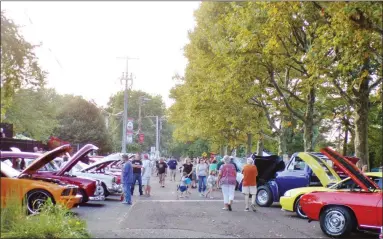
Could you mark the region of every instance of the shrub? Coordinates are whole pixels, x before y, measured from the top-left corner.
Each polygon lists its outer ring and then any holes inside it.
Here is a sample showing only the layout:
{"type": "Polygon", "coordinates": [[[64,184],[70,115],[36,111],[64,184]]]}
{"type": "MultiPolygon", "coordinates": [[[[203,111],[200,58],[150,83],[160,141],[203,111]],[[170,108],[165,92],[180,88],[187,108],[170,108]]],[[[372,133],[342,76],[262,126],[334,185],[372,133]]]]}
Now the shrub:
{"type": "Polygon", "coordinates": [[[90,236],[86,229],[86,223],[64,207],[60,205],[55,205],[49,200],[41,209],[41,213],[27,216],[26,212],[27,210],[25,206],[18,202],[18,200],[9,200],[12,198],[8,198],[6,206],[1,212],[1,238],[90,238],[90,236]]]}

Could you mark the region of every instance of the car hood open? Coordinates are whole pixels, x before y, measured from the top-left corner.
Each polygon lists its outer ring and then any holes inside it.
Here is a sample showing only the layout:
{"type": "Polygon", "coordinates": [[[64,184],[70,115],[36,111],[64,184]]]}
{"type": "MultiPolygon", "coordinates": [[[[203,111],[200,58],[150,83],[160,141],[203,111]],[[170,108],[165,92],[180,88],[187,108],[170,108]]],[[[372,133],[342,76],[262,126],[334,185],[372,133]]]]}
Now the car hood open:
{"type": "Polygon", "coordinates": [[[297,154],[297,156],[307,163],[307,164],[318,178],[322,185],[325,187],[330,184],[338,183],[341,179],[339,176],[331,166],[326,163],[327,157],[324,155],[320,153],[314,152],[301,152],[297,154]]]}
{"type": "Polygon", "coordinates": [[[64,153],[69,152],[71,149],[71,147],[68,143],[67,145],[63,145],[56,148],[43,154],[40,156],[35,160],[27,167],[20,173],[20,177],[21,176],[25,174],[31,174],[35,173],[41,168],[48,163],[57,157],[63,154],[64,153]]]}
{"type": "Polygon", "coordinates": [[[262,181],[267,181],[275,177],[276,172],[281,171],[285,168],[285,164],[282,159],[278,156],[277,155],[265,156],[259,156],[253,155],[252,157],[254,161],[254,162],[257,167],[259,174],[257,178],[257,181],[261,180],[262,181]]]}
{"type": "Polygon", "coordinates": [[[369,178],[362,172],[351,162],[348,159],[337,152],[328,147],[320,150],[323,154],[327,156],[329,159],[333,161],[333,163],[343,170],[354,182],[364,190],[366,191],[379,189],[378,185],[377,185],[369,178]]]}
{"type": "Polygon", "coordinates": [[[83,168],[81,171],[84,172],[95,168],[105,164],[110,164],[116,161],[120,161],[121,159],[121,155],[120,153],[116,153],[107,156],[100,160],[88,166],[83,168]]]}
{"type": "Polygon", "coordinates": [[[98,150],[98,147],[94,145],[90,144],[87,144],[84,146],[72,156],[66,164],[56,173],[56,175],[61,176],[70,171],[81,159],[83,157],[87,155],[92,151],[94,150],[98,150]]]}

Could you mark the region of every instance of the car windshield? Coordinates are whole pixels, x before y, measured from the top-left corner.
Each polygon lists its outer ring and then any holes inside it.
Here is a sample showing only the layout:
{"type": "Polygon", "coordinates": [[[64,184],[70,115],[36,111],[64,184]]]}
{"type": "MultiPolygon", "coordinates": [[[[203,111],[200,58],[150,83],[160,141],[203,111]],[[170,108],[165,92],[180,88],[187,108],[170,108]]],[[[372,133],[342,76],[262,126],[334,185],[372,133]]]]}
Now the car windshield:
{"type": "Polygon", "coordinates": [[[2,174],[3,174],[8,177],[15,178],[13,177],[18,177],[20,174],[21,173],[7,164],[8,163],[1,162],[0,161],[1,165],[1,170],[2,174]]]}

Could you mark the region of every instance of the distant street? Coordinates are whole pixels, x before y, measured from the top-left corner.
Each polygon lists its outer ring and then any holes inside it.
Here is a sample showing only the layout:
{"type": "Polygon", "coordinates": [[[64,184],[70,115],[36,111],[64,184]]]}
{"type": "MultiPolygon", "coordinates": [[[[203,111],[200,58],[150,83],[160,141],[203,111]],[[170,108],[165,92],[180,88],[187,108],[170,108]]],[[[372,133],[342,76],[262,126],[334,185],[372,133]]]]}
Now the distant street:
{"type": "MultiPolygon", "coordinates": [[[[317,221],[309,223],[305,220],[297,218],[294,213],[283,212],[278,204],[268,208],[258,208],[258,212],[244,212],[243,194],[236,192],[233,212],[223,211],[222,194],[216,191],[216,199],[207,199],[199,197],[197,189],[193,189],[193,194],[187,199],[177,200],[176,193],[176,183],[166,179],[166,187],[160,189],[157,176],[151,179],[153,190],[153,196],[149,198],[138,197],[138,186],[133,197],[134,203],[131,207],[120,203],[120,196],[109,196],[105,202],[93,202],[72,210],[87,221],[88,228],[93,238],[163,238],[167,237],[176,238],[184,237],[191,238],[279,238],[327,238],[322,232],[317,221]]],[[[377,238],[373,234],[352,234],[352,238],[377,238]]]]}

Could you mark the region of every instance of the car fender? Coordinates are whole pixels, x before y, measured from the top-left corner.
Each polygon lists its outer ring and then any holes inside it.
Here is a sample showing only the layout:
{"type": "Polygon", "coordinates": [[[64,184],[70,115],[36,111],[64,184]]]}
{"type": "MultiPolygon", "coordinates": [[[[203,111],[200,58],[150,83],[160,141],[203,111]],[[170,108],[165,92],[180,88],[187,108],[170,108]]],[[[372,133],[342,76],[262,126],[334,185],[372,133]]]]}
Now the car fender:
{"type": "Polygon", "coordinates": [[[274,181],[276,180],[271,180],[267,182],[267,184],[271,191],[273,195],[273,200],[274,202],[278,202],[279,200],[279,195],[278,184],[274,181]]]}

